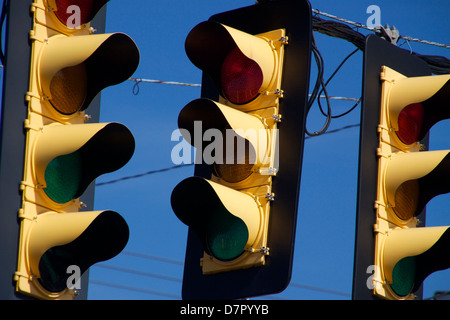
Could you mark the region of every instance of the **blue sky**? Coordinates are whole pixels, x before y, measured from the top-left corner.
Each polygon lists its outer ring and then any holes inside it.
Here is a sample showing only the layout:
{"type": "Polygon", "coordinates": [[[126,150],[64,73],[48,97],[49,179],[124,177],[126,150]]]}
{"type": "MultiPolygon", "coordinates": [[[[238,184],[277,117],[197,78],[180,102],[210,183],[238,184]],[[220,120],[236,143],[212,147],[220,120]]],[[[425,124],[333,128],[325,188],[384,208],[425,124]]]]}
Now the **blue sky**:
{"type": "MultiPolygon", "coordinates": [[[[351,299],[355,229],[357,177],[359,144],[359,126],[341,131],[309,139],[305,143],[293,269],[291,284],[286,290],[278,294],[259,298],[278,299],[351,299]]],[[[170,196],[173,188],[182,180],[193,175],[193,166],[181,168],[96,187],[95,210],[111,209],[119,212],[128,222],[131,234],[125,252],[112,259],[90,269],[89,299],[180,299],[187,234],[187,228],[173,213],[170,204],[170,196]]],[[[191,64],[184,51],[184,42],[188,33],[195,25],[217,13],[253,4],[251,0],[133,1],[111,0],[107,10],[107,32],[123,32],[132,37],[140,49],[141,62],[133,77],[139,78],[194,83],[201,83],[201,71],[191,64]]],[[[169,139],[177,126],[178,113],[186,104],[200,96],[200,88],[158,84],[139,83],[139,94],[133,95],[134,82],[128,81],[102,91],[101,122],[118,121],[129,127],[136,139],[135,154],[128,164],[118,171],[99,177],[98,183],[161,169],[172,167],[171,150],[177,144],[169,139]]],[[[347,0],[339,1],[311,0],[312,8],[357,22],[365,24],[370,15],[365,12],[369,5],[375,4],[381,8],[381,24],[395,25],[402,35],[443,43],[450,44],[450,23],[448,17],[450,2],[418,0],[403,1],[371,0],[347,0]]],[[[351,57],[327,88],[329,95],[360,98],[362,82],[362,52],[351,57]]],[[[355,47],[346,41],[315,33],[317,44],[325,62],[325,80],[355,47]]],[[[434,198],[428,205],[427,225],[450,225],[450,194],[434,198]]],[[[439,123],[431,131],[430,150],[450,149],[450,119],[439,123]]],[[[425,282],[424,297],[431,297],[435,291],[450,290],[450,269],[431,275],[425,282]]],[[[332,121],[329,131],[360,123],[360,106],[346,116],[332,121]]],[[[410,42],[412,49],[418,53],[450,57],[450,49],[410,42]]],[[[315,104],[307,120],[308,131],[315,131],[321,128],[324,119],[315,104]]],[[[353,102],[331,100],[333,113],[338,114],[348,109],[353,102]]],[[[312,64],[311,83],[315,80],[316,67],[312,64]]]]}

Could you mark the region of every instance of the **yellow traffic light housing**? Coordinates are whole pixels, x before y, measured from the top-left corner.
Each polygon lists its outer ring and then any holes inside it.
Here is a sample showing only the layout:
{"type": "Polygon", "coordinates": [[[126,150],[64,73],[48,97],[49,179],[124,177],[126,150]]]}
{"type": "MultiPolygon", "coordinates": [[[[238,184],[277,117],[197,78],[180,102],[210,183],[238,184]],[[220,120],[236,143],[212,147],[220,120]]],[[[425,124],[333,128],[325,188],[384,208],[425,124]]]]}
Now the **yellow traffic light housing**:
{"type": "Polygon", "coordinates": [[[270,201],[273,197],[272,190],[272,176],[276,175],[277,148],[279,113],[284,46],[287,42],[283,28],[255,36],[216,22],[208,21],[199,24],[190,32],[186,40],[186,53],[193,63],[210,75],[221,94],[219,102],[204,98],[195,100],[186,105],[180,113],[178,124],[183,137],[202,153],[204,162],[209,165],[212,173],[211,181],[200,178],[189,178],[180,183],[174,190],[172,196],[172,206],[179,219],[192,228],[199,234],[205,249],[205,254],[202,260],[202,273],[208,274],[265,265],[265,256],[271,252],[267,244],[268,223],[270,212],[270,201]],[[188,200],[194,197],[193,192],[200,194],[204,203],[198,204],[188,200]],[[213,203],[204,199],[216,198],[213,203]],[[204,141],[213,141],[208,146],[204,141]]]}
{"type": "Polygon", "coordinates": [[[188,34],[185,44],[186,54],[193,64],[203,71],[201,98],[190,102],[181,110],[178,119],[179,132],[184,140],[180,144],[179,154],[190,154],[192,145],[196,150],[194,177],[183,180],[173,190],[171,200],[173,210],[178,218],[189,227],[182,290],[183,299],[236,299],[280,292],[286,288],[291,278],[303,150],[311,52],[312,19],[309,1],[275,0],[216,14],[207,21],[199,23],[188,34]]]}
{"type": "Polygon", "coordinates": [[[79,199],[92,182],[102,174],[118,170],[131,159],[135,148],[135,140],[128,128],[118,123],[87,123],[91,117],[85,111],[99,92],[108,86],[123,82],[133,74],[139,64],[139,50],[131,38],[122,33],[106,34],[93,34],[94,30],[90,25],[90,21],[107,1],[103,0],[70,1],[56,0],[35,0],[31,8],[33,15],[33,28],[30,32],[31,48],[29,89],[26,95],[28,111],[24,124],[26,135],[24,173],[21,185],[22,197],[22,206],[19,211],[20,235],[17,270],[15,274],[16,291],[41,299],[72,299],[77,296],[77,291],[70,287],[68,281],[71,268],[76,267],[82,275],[92,264],[114,257],[126,246],[130,232],[125,221],[118,213],[109,210],[81,212],[84,205],[79,199]]]}
{"type": "Polygon", "coordinates": [[[434,124],[443,119],[450,118],[450,113],[447,104],[450,94],[450,75],[414,77],[408,78],[384,65],[381,74],[382,86],[379,131],[377,199],[375,203],[376,212],[375,235],[375,260],[374,294],[387,299],[415,299],[414,293],[425,278],[434,271],[450,268],[450,260],[444,248],[450,245],[450,227],[429,227],[417,228],[417,217],[433,197],[450,192],[450,186],[447,182],[450,177],[450,150],[438,151],[424,151],[420,141],[434,124]]]}

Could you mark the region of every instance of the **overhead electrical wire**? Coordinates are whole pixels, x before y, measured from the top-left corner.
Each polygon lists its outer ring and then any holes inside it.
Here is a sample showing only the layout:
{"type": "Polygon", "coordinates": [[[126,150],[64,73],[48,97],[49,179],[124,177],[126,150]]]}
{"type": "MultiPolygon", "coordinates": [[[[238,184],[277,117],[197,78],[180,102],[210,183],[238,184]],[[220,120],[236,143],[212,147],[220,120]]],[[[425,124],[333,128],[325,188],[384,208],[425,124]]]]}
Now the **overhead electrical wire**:
{"type": "MultiPolygon", "coordinates": [[[[194,163],[189,163],[185,164],[177,165],[161,169],[153,170],[143,173],[124,177],[108,181],[103,182],[99,182],[94,185],[97,187],[112,184],[127,180],[134,179],[157,173],[165,172],[168,171],[185,167],[189,167],[195,165],[194,163]]],[[[360,126],[360,124],[351,124],[353,125],[348,125],[343,127],[332,130],[328,130],[323,134],[329,134],[334,133],[348,129],[354,128],[360,126]]],[[[315,137],[313,136],[308,136],[304,138],[306,139],[304,140],[309,139],[315,137]]]]}
{"type": "MultiPolygon", "coordinates": [[[[362,24],[345,19],[313,9],[312,11],[317,15],[321,15],[340,21],[339,22],[321,19],[317,16],[312,17],[313,30],[330,36],[346,40],[352,43],[362,51],[364,51],[365,35],[353,29],[346,24],[352,25],[358,28],[363,28],[375,32],[378,36],[383,36],[379,29],[370,28],[362,24]]],[[[450,60],[445,57],[430,55],[423,55],[409,50],[410,54],[418,57],[426,62],[429,66],[433,74],[450,74],[450,60]]],[[[447,45],[420,39],[414,38],[407,36],[399,36],[400,39],[404,39],[406,41],[413,41],[421,43],[440,47],[450,49],[450,45],[447,45]]]]}
{"type": "MultiPolygon", "coordinates": [[[[352,51],[340,64],[333,73],[324,84],[325,88],[339,70],[350,57],[356,53],[360,49],[355,49],[357,50],[352,51]]],[[[356,101],[355,105],[345,112],[335,116],[331,116],[332,119],[339,118],[348,114],[356,108],[359,104],[361,100],[361,98],[357,99],[352,99],[356,101]]],[[[319,107],[319,108],[323,115],[327,116],[326,115],[323,110],[320,102],[321,94],[324,89],[323,89],[318,93],[319,97],[317,100],[319,107]]]]}
{"type": "MultiPolygon", "coordinates": [[[[182,282],[182,279],[174,277],[151,273],[133,269],[115,266],[103,263],[95,264],[96,267],[106,269],[147,277],[174,282],[182,282]]],[[[114,287],[140,292],[178,298],[180,297],[167,293],[133,287],[114,284],[112,283],[89,279],[89,282],[95,284],[114,287]]],[[[333,290],[323,288],[299,283],[291,282],[290,286],[303,289],[348,297],[352,296],[349,293],[333,290]]],[[[135,252],[127,251],[121,253],[125,254],[150,260],[159,261],[182,266],[184,263],[180,261],[135,252]]]]}
{"type": "Polygon", "coordinates": [[[327,131],[330,124],[332,115],[331,112],[331,108],[329,99],[325,84],[323,80],[324,66],[324,62],[322,57],[316,45],[314,34],[312,34],[312,39],[311,48],[318,68],[316,81],[311,95],[308,101],[307,106],[306,117],[308,117],[309,112],[311,109],[314,102],[319,95],[320,88],[322,85],[322,90],[325,94],[325,99],[326,97],[327,103],[328,111],[326,115],[326,120],[322,128],[318,131],[311,133],[305,126],[305,131],[307,135],[312,136],[317,136],[322,134],[327,131]]]}
{"type": "MultiPolygon", "coordinates": [[[[366,29],[370,31],[378,32],[379,30],[378,29],[369,27],[360,23],[354,22],[350,20],[342,18],[339,17],[331,14],[320,11],[316,9],[311,9],[313,10],[311,11],[317,15],[327,16],[326,17],[355,26],[355,27],[360,28],[366,29]]],[[[412,41],[430,45],[441,47],[445,48],[450,49],[450,45],[443,44],[426,40],[424,40],[407,36],[400,36],[398,37],[408,41],[412,41]]]]}

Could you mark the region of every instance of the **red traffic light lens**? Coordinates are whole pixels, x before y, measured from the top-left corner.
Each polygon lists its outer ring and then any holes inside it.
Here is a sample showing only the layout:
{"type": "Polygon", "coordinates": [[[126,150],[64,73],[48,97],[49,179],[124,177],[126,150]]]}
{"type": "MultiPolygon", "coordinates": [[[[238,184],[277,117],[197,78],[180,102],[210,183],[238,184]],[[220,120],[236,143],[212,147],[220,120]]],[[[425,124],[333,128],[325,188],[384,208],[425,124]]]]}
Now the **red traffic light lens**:
{"type": "Polygon", "coordinates": [[[56,0],[56,5],[57,9],[55,12],[55,14],[62,23],[68,27],[75,28],[92,20],[95,15],[105,3],[110,0],[56,0]]]}
{"type": "Polygon", "coordinates": [[[222,65],[221,74],[221,82],[222,92],[226,99],[235,104],[245,104],[256,98],[263,81],[263,74],[259,65],[253,60],[245,56],[238,47],[236,47],[229,52],[222,65]]]}
{"type": "Polygon", "coordinates": [[[419,140],[420,134],[422,130],[423,123],[424,117],[424,109],[422,103],[414,103],[404,108],[400,113],[398,118],[398,122],[399,130],[397,131],[397,135],[400,139],[400,140],[406,144],[411,144],[419,140]]]}

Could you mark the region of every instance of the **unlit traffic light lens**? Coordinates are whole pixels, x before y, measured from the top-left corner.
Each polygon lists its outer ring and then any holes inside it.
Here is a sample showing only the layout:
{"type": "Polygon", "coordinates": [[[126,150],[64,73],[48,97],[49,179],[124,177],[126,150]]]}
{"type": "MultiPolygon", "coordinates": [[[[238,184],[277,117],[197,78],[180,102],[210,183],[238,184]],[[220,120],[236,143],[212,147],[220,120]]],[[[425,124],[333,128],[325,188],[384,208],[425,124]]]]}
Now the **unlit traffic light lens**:
{"type": "Polygon", "coordinates": [[[47,186],[44,190],[49,197],[49,198],[58,203],[65,203],[70,201],[76,197],[81,183],[82,171],[81,158],[79,152],[77,151],[70,154],[60,156],[52,160],[47,167],[45,173],[45,178],[47,186]]]}
{"type": "MultiPolygon", "coordinates": [[[[79,267],[82,275],[90,266],[98,262],[110,259],[120,253],[127,244],[129,236],[129,229],[127,224],[123,217],[116,212],[107,210],[100,213],[78,237],[69,243],[49,248],[42,256],[39,262],[40,282],[45,289],[51,292],[59,292],[67,288],[67,279],[72,275],[66,271],[72,265],[79,267]]],[[[87,213],[80,212],[75,215],[82,215],[87,213]]]]}
{"type": "Polygon", "coordinates": [[[392,272],[393,283],[390,285],[396,294],[400,296],[406,296],[412,291],[414,284],[416,273],[416,264],[415,257],[407,257],[400,260],[395,266],[392,272]]]}
{"type": "Polygon", "coordinates": [[[253,60],[245,56],[238,47],[236,47],[229,52],[222,65],[221,74],[221,83],[223,94],[229,101],[235,104],[244,104],[249,102],[258,96],[259,90],[263,82],[263,74],[259,65],[253,60]]]}
{"type": "Polygon", "coordinates": [[[213,167],[216,175],[227,182],[234,183],[242,181],[249,177],[253,172],[252,170],[254,166],[255,152],[251,153],[254,150],[248,140],[243,138],[236,134],[231,134],[226,131],[232,130],[229,126],[224,130],[222,131],[223,141],[223,161],[220,163],[214,163],[213,167]],[[232,146],[234,150],[228,150],[232,146]],[[235,141],[228,141],[228,139],[232,139],[235,141]]]}
{"type": "Polygon", "coordinates": [[[247,243],[249,235],[245,223],[239,218],[231,214],[223,206],[219,206],[211,212],[211,218],[209,222],[209,226],[206,231],[206,239],[209,249],[214,257],[220,260],[232,260],[242,254],[247,243]]]}
{"type": "Polygon", "coordinates": [[[414,217],[416,213],[419,201],[420,191],[419,184],[418,180],[410,180],[401,184],[397,190],[395,196],[395,202],[394,211],[399,218],[403,220],[408,220],[414,217]]]}
{"type": "Polygon", "coordinates": [[[68,115],[73,114],[79,111],[83,105],[87,94],[87,71],[84,63],[71,67],[67,67],[58,71],[52,79],[50,85],[50,89],[52,97],[50,101],[53,107],[62,114],[66,114],[68,115]]]}

